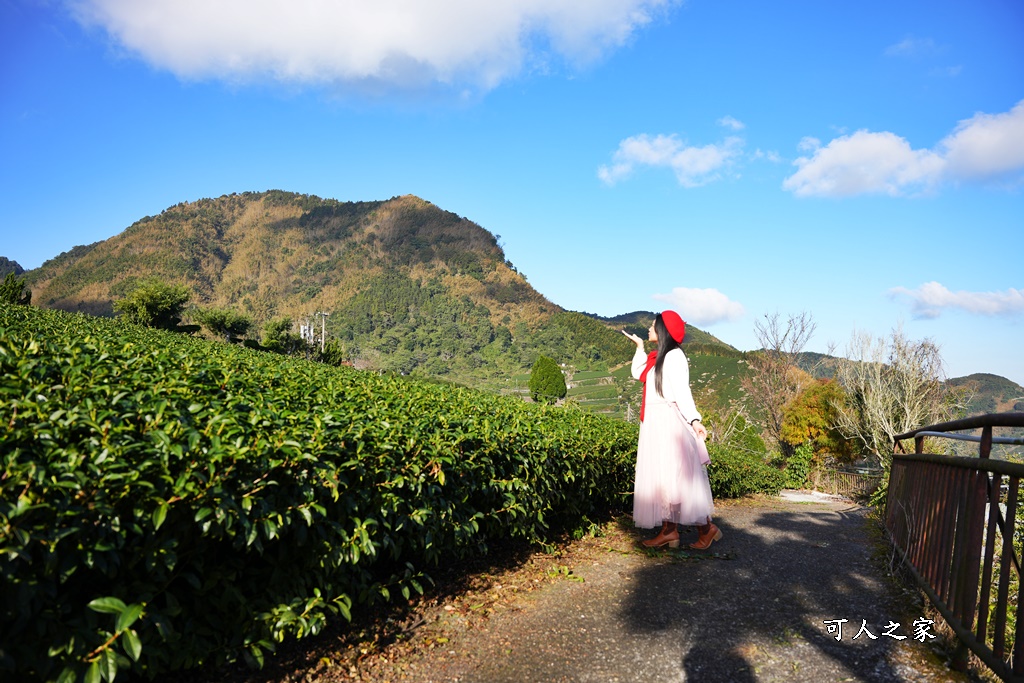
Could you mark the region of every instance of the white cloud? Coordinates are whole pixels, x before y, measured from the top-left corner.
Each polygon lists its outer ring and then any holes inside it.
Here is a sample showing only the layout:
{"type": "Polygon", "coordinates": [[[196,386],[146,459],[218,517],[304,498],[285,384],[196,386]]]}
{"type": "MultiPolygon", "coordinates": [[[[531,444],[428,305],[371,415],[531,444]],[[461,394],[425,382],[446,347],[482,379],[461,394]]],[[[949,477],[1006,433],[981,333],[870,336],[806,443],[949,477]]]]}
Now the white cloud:
{"type": "Polygon", "coordinates": [[[914,317],[925,318],[936,318],[946,309],[958,309],[972,314],[990,316],[1012,315],[1024,313],[1024,290],[1011,288],[1003,292],[972,292],[964,291],[952,292],[940,283],[934,281],[923,284],[915,290],[899,287],[890,290],[890,296],[910,298],[914,317]]]}
{"type": "Polygon", "coordinates": [[[909,36],[903,40],[886,48],[885,53],[888,56],[895,56],[908,57],[925,56],[935,54],[941,51],[932,38],[917,38],[909,36]]]}
{"type": "Polygon", "coordinates": [[[821,147],[821,141],[816,138],[808,136],[804,136],[798,144],[798,148],[800,151],[815,152],[821,147]]]}
{"type": "Polygon", "coordinates": [[[772,150],[765,151],[757,148],[750,156],[750,160],[757,160],[764,159],[772,163],[778,163],[782,162],[782,158],[776,151],[772,150]]]}
{"type": "Polygon", "coordinates": [[[960,75],[963,71],[964,67],[961,65],[956,65],[952,66],[935,68],[931,70],[930,75],[945,78],[954,78],[960,75]]]}
{"type": "Polygon", "coordinates": [[[651,298],[666,302],[672,309],[677,311],[686,321],[699,325],[712,325],[719,322],[735,320],[741,318],[745,313],[744,307],[737,302],[732,301],[724,294],[715,289],[701,289],[676,287],[668,294],[656,294],[651,298]]]}
{"type": "Polygon", "coordinates": [[[689,146],[676,135],[661,135],[651,136],[643,134],[623,140],[614,154],[612,166],[601,165],[598,170],[598,177],[607,184],[611,185],[629,176],[639,165],[660,168],[670,168],[675,174],[679,183],[685,187],[696,187],[718,179],[721,171],[728,167],[741,152],[744,141],[738,137],[730,137],[717,144],[711,144],[700,147],[689,146]]]}
{"type": "Polygon", "coordinates": [[[955,131],[939,144],[948,165],[947,173],[952,177],[962,179],[997,177],[1024,168],[1024,99],[1009,112],[995,115],[978,113],[973,117],[960,122],[955,131]]]}
{"type": "Polygon", "coordinates": [[[745,128],[745,124],[731,116],[728,115],[718,120],[718,124],[733,130],[741,130],[745,128]]]}
{"type": "Polygon", "coordinates": [[[102,27],[118,45],[157,67],[189,79],[220,79],[245,82],[269,79],[299,85],[348,84],[400,89],[467,84],[474,88],[490,89],[534,61],[542,62],[552,53],[577,65],[587,63],[626,43],[636,31],[678,0],[423,0],[69,0],[76,18],[84,24],[102,27]]]}
{"type": "Polygon", "coordinates": [[[784,181],[783,188],[792,191],[798,196],[824,195],[829,196],[848,196],[866,193],[883,193],[895,196],[910,188],[922,188],[934,183],[943,166],[942,158],[930,151],[912,150],[908,142],[892,133],[872,133],[864,130],[832,140],[826,147],[816,149],[812,157],[801,157],[794,162],[800,169],[784,181]]]}
{"type": "Polygon", "coordinates": [[[871,132],[863,130],[836,138],[823,147],[817,139],[806,137],[799,142],[798,149],[812,154],[795,160],[798,170],[783,181],[783,188],[799,196],[847,196],[876,193],[898,196],[930,189],[945,181],[995,180],[1021,174],[1024,169],[1024,100],[1008,112],[994,115],[981,113],[959,123],[955,131],[940,142],[934,150],[914,150],[907,140],[890,132],[871,132]]]}

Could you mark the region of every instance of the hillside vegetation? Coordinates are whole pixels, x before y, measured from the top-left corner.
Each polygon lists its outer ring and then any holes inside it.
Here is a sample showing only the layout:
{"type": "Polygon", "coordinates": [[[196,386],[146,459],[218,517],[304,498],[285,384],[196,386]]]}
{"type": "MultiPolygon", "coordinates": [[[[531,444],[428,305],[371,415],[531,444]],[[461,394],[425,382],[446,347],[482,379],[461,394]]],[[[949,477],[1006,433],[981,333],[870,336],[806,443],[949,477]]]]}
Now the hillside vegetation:
{"type": "Polygon", "coordinates": [[[972,399],[968,405],[968,414],[981,414],[1014,411],[1024,411],[1024,388],[1009,380],[1000,376],[986,373],[977,373],[963,377],[951,379],[948,383],[952,386],[966,390],[972,399]]]}
{"type": "Polygon", "coordinates": [[[112,304],[137,278],[155,276],[191,287],[199,302],[221,307],[240,306],[260,323],[280,314],[296,317],[315,310],[334,309],[384,271],[395,269],[413,277],[426,272],[445,282],[445,289],[491,305],[494,319],[513,314],[516,320],[536,318],[540,307],[552,306],[509,267],[494,236],[470,221],[411,196],[376,202],[344,202],[278,191],[232,195],[175,205],[158,215],[143,218],[113,238],[64,253],[28,274],[35,300],[50,307],[108,315],[112,304]]]}
{"type": "Polygon", "coordinates": [[[236,311],[251,318],[256,331],[272,320],[290,319],[297,333],[300,322],[320,327],[316,312],[327,312],[326,335],[341,344],[342,354],[358,366],[407,374],[438,376],[470,385],[501,389],[510,375],[529,369],[540,354],[576,366],[622,362],[630,353],[628,342],[615,332],[581,314],[567,312],[540,295],[506,259],[496,237],[471,221],[410,195],[377,202],[345,202],[278,191],[238,194],[176,205],[155,216],[145,217],[109,240],[72,249],[25,274],[35,303],[42,306],[106,316],[113,315],[113,304],[147,277],[189,287],[196,307],[236,311]]]}

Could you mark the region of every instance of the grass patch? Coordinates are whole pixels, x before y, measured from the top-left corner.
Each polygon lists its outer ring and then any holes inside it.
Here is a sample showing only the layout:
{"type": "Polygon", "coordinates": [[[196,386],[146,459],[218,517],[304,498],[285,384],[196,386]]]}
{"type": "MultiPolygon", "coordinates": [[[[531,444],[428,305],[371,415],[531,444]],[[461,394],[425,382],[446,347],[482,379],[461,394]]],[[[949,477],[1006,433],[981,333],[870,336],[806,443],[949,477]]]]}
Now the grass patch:
{"type": "Polygon", "coordinates": [[[605,371],[581,371],[573,374],[573,381],[596,379],[606,377],[610,374],[605,371]]]}
{"type": "Polygon", "coordinates": [[[572,397],[585,397],[589,399],[606,398],[617,398],[619,394],[617,387],[610,385],[595,385],[597,386],[580,387],[576,387],[568,391],[568,395],[572,397]]]}

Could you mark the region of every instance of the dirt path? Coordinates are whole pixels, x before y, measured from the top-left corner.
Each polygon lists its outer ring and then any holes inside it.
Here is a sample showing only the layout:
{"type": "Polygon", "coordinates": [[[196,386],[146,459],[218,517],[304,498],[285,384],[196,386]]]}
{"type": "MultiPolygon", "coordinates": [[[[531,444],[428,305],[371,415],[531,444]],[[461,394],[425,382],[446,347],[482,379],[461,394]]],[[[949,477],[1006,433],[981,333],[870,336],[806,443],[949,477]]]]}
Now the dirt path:
{"type": "Polygon", "coordinates": [[[887,576],[878,538],[864,508],[845,501],[808,501],[760,498],[720,505],[716,521],[725,536],[708,554],[691,551],[648,553],[635,546],[640,534],[624,524],[610,526],[605,536],[582,540],[559,555],[539,555],[499,575],[482,574],[466,592],[416,609],[395,641],[385,647],[370,642],[327,651],[284,674],[266,671],[267,678],[249,680],[461,682],[465,683],[709,681],[970,681],[947,668],[941,638],[915,640],[913,622],[924,617],[924,606],[887,576]],[[839,641],[823,622],[846,618],[839,641]],[[891,621],[901,625],[891,633],[907,637],[901,641],[884,634],[891,621]],[[865,621],[869,632],[856,637],[865,621]]]}

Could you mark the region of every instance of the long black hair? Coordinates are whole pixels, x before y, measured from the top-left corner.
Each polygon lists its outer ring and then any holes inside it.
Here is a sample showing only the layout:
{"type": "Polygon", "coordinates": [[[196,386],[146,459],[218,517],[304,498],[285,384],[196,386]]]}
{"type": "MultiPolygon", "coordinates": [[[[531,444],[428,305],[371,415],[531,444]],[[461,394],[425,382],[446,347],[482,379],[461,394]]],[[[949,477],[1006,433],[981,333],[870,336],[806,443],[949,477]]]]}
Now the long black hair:
{"type": "Polygon", "coordinates": [[[657,338],[657,359],[655,367],[655,387],[659,396],[664,396],[662,386],[662,368],[666,356],[668,352],[674,349],[680,348],[680,343],[675,341],[668,331],[663,321],[661,313],[655,315],[654,328],[657,338]]]}

